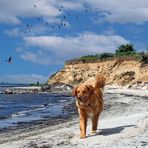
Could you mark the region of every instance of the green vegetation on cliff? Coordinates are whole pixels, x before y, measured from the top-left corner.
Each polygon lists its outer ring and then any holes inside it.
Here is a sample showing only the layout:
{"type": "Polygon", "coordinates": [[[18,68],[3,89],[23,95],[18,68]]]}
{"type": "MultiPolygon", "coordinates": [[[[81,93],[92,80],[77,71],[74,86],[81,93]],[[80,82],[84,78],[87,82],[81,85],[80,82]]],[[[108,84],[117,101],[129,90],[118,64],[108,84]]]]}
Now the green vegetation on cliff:
{"type": "Polygon", "coordinates": [[[116,58],[124,58],[128,59],[130,58],[141,61],[142,62],[145,64],[147,64],[148,62],[148,52],[137,52],[134,48],[132,44],[124,44],[126,45],[122,44],[124,45],[120,45],[115,52],[116,53],[104,53],[100,54],[92,55],[83,56],[77,59],[69,60],[71,61],[66,61],[66,64],[68,64],[80,62],[86,63],[91,62],[95,62],[100,60],[104,60],[116,58]]]}

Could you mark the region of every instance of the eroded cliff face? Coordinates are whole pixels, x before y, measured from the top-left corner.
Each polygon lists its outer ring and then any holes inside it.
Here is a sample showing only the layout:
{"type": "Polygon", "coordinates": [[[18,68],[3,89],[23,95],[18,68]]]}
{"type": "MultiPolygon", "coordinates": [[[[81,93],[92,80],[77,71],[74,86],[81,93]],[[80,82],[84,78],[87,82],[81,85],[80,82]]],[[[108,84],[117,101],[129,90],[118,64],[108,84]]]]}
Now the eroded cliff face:
{"type": "Polygon", "coordinates": [[[48,80],[48,83],[51,84],[57,82],[69,84],[74,85],[79,83],[88,81],[90,79],[94,78],[95,75],[100,72],[104,74],[106,76],[107,80],[107,84],[110,84],[125,85],[142,82],[142,83],[147,82],[148,82],[148,64],[142,64],[141,62],[134,60],[128,60],[114,59],[112,60],[102,61],[94,63],[84,63],[70,64],[66,64],[63,69],[58,72],[48,80]]]}

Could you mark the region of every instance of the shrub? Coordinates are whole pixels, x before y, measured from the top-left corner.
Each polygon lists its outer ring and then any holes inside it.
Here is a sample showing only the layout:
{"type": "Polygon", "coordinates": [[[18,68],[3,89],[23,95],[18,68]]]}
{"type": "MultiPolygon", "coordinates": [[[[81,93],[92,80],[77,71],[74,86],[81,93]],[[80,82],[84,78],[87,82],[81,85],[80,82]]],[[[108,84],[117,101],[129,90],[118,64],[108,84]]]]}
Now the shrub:
{"type": "Polygon", "coordinates": [[[98,54],[94,55],[91,55],[83,56],[78,60],[85,62],[94,61],[98,60],[99,56],[98,54]]]}
{"type": "Polygon", "coordinates": [[[119,45],[118,49],[117,49],[115,54],[117,55],[115,56],[124,56],[131,55],[132,56],[136,54],[136,53],[135,49],[134,49],[132,44],[128,44],[124,45],[124,44],[120,46],[119,45]]]}
{"type": "Polygon", "coordinates": [[[138,54],[142,55],[141,56],[141,62],[146,63],[148,63],[148,53],[145,53],[143,52],[138,54]]]}
{"type": "Polygon", "coordinates": [[[115,55],[111,53],[102,53],[101,55],[100,53],[99,59],[101,60],[113,57],[115,55]]]}

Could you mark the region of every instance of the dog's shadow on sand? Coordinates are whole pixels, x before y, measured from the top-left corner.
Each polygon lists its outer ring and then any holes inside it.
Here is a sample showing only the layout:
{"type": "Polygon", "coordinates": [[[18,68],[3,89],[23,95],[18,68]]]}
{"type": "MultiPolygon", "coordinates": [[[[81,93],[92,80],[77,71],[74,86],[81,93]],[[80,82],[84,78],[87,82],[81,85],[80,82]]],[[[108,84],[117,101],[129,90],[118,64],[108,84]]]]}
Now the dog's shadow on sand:
{"type": "Polygon", "coordinates": [[[89,135],[86,137],[90,137],[99,135],[108,136],[109,135],[121,133],[125,128],[130,127],[136,127],[136,125],[126,125],[124,126],[120,126],[111,128],[101,129],[100,130],[99,132],[98,132],[93,135],[89,135]]]}

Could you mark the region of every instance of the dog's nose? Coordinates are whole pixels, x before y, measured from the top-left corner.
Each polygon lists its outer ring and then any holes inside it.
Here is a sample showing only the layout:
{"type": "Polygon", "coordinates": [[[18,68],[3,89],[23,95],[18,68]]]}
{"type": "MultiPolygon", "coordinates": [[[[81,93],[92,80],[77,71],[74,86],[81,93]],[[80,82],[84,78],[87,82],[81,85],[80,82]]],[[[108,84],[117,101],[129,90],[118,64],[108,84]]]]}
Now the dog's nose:
{"type": "Polygon", "coordinates": [[[81,96],[77,96],[77,97],[80,101],[83,97],[81,96]]]}
{"type": "Polygon", "coordinates": [[[81,99],[81,97],[79,96],[76,98],[81,99]]]}

